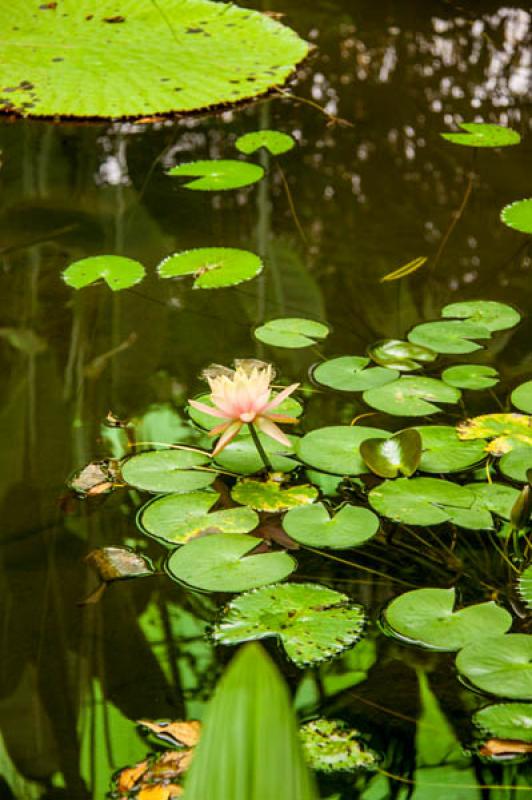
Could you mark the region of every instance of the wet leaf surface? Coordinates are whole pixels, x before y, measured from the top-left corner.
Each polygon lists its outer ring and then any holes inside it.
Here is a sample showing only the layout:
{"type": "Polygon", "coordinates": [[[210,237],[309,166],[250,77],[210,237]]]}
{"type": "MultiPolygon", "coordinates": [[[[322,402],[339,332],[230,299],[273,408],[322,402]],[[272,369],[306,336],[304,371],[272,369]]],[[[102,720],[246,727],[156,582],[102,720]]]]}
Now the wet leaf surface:
{"type": "Polygon", "coordinates": [[[366,749],[360,739],[358,731],[348,727],[343,721],[320,718],[307,723],[300,728],[300,732],[306,757],[309,764],[315,771],[328,773],[341,772],[351,772],[360,769],[372,769],[376,764],[376,759],[373,753],[366,749]]]}
{"type": "Polygon", "coordinates": [[[367,439],[360,444],[360,452],[365,462],[375,474],[385,478],[393,478],[400,474],[409,477],[415,472],[420,463],[422,452],[422,439],[418,430],[412,428],[401,431],[386,439],[367,439]]]}
{"type": "Polygon", "coordinates": [[[344,506],[331,516],[324,503],[317,503],[309,506],[303,506],[289,510],[283,518],[283,528],[292,539],[302,544],[320,548],[342,549],[359,546],[373,537],[379,529],[379,518],[366,508],[349,505],[344,506]]]}
{"type": "Polygon", "coordinates": [[[245,479],[238,482],[232,490],[231,497],[237,502],[259,511],[278,512],[314,502],[318,496],[317,488],[307,484],[299,485],[285,488],[276,480],[270,480],[263,482],[250,479],[245,479]]]}
{"type": "Polygon", "coordinates": [[[255,329],[254,334],[259,341],[270,346],[296,349],[308,347],[327,337],[329,330],[325,324],[312,320],[300,318],[277,318],[269,321],[255,329]]]}
{"type": "Polygon", "coordinates": [[[168,256],[158,266],[158,273],[163,278],[172,278],[190,275],[194,277],[194,288],[201,289],[212,289],[228,287],[250,280],[260,273],[263,268],[262,260],[252,252],[235,248],[213,247],[215,248],[199,248],[185,251],[168,256]]]}

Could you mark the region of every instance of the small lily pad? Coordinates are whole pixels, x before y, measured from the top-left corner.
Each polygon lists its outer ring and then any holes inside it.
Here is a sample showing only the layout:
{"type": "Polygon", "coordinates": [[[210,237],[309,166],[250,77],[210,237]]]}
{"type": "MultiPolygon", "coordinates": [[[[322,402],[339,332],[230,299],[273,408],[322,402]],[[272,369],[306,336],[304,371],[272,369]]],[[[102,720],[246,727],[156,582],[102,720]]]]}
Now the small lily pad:
{"type": "Polygon", "coordinates": [[[504,740],[511,740],[532,743],[532,704],[526,703],[501,703],[484,707],[476,712],[473,716],[473,721],[475,725],[492,736],[504,740]]]}
{"type": "Polygon", "coordinates": [[[375,474],[385,478],[394,478],[400,474],[409,477],[415,472],[420,462],[422,451],[422,440],[419,432],[415,429],[411,428],[399,432],[387,439],[367,439],[360,444],[360,452],[365,462],[375,474]]]}
{"type": "Polygon", "coordinates": [[[145,269],[140,262],[126,257],[111,255],[102,255],[85,258],[74,262],[63,272],[62,276],[66,284],[75,289],[83,288],[102,279],[113,292],[128,288],[140,282],[145,274],[145,269]]]}
{"type": "Polygon", "coordinates": [[[295,144],[295,140],[291,135],[277,131],[264,129],[259,131],[250,132],[241,136],[236,140],[235,145],[240,152],[248,155],[253,153],[263,147],[273,155],[280,155],[292,149],[295,144]]]}
{"type": "Polygon", "coordinates": [[[236,160],[214,160],[203,160],[182,164],[174,167],[168,171],[168,175],[182,177],[194,177],[194,180],[183,184],[184,188],[200,191],[222,191],[240,188],[256,183],[263,177],[264,171],[261,166],[248,162],[236,160]]]}
{"type": "Polygon", "coordinates": [[[290,537],[301,544],[322,548],[343,549],[359,546],[373,537],[379,529],[379,519],[374,513],[363,507],[344,505],[331,517],[326,507],[322,502],[307,506],[303,506],[289,510],[282,520],[283,528],[290,537]]]}
{"type": "Polygon", "coordinates": [[[264,482],[250,479],[242,479],[234,486],[231,493],[232,499],[241,504],[260,511],[277,512],[305,504],[313,503],[318,496],[318,490],[313,486],[306,484],[284,488],[278,481],[270,479],[264,482]]]}
{"type": "Polygon", "coordinates": [[[472,324],[482,326],[486,328],[491,332],[509,329],[519,323],[521,316],[513,307],[503,303],[492,301],[477,300],[453,303],[446,306],[442,309],[441,316],[447,318],[458,318],[463,319],[472,324]]]}
{"type": "Polygon", "coordinates": [[[317,340],[323,340],[329,334],[329,329],[325,324],[312,320],[301,318],[278,318],[267,322],[255,329],[254,335],[260,341],[268,345],[273,346],[294,349],[304,348],[316,344],[317,340]]]}
{"type": "Polygon", "coordinates": [[[532,414],[532,380],[530,380],[516,387],[511,394],[511,400],[513,405],[521,411],[525,412],[528,414],[532,414]]]}
{"type": "Polygon", "coordinates": [[[203,466],[211,460],[208,454],[185,450],[172,449],[146,452],[134,456],[126,460],[122,466],[122,478],[130,485],[142,490],[159,493],[164,492],[186,493],[205,488],[213,483],[216,477],[216,472],[200,471],[193,468],[203,466]]]}
{"type": "Polygon", "coordinates": [[[527,472],[532,469],[532,440],[530,445],[518,446],[503,455],[498,464],[500,472],[512,480],[523,483],[527,482],[527,472]]]}
{"type": "Polygon", "coordinates": [[[231,508],[209,513],[220,497],[219,493],[210,491],[206,492],[197,491],[184,494],[171,494],[154,499],[142,507],[139,513],[139,525],[142,531],[166,545],[180,545],[201,534],[212,534],[231,533],[244,534],[254,529],[259,523],[259,516],[248,507],[231,508]]]}
{"type": "Polygon", "coordinates": [[[493,602],[487,602],[465,607],[457,611],[454,610],[456,600],[455,589],[423,588],[402,594],[391,602],[385,612],[385,618],[392,631],[401,638],[432,649],[449,652],[458,650],[470,643],[494,634],[504,634],[512,626],[512,617],[510,613],[493,602]]]}
{"type": "Polygon", "coordinates": [[[388,438],[391,434],[387,431],[377,428],[361,426],[328,426],[311,431],[299,440],[297,446],[297,454],[304,463],[322,471],[339,475],[360,475],[369,471],[360,453],[360,446],[363,441],[370,438],[388,438]]]}
{"type": "Polygon", "coordinates": [[[408,335],[409,341],[433,350],[439,353],[450,354],[461,354],[475,352],[482,347],[471,339],[490,339],[490,331],[483,325],[472,323],[468,321],[448,320],[450,321],[438,321],[423,323],[413,328],[408,335]]]}
{"type": "Polygon", "coordinates": [[[521,597],[527,608],[532,609],[532,565],[530,565],[520,574],[518,581],[518,589],[521,597]]]}
{"type": "Polygon", "coordinates": [[[458,123],[459,127],[467,133],[451,133],[447,132],[439,134],[445,139],[450,142],[471,147],[482,147],[495,148],[519,144],[521,138],[518,132],[510,128],[490,123],[458,123]]]}
{"type": "Polygon", "coordinates": [[[419,469],[424,472],[433,473],[447,473],[465,470],[477,464],[486,457],[485,449],[486,441],[482,440],[469,442],[461,441],[454,427],[441,425],[421,426],[417,428],[422,440],[422,454],[419,469]]]}
{"type": "Polygon", "coordinates": [[[301,584],[287,583],[250,592],[234,599],[226,608],[220,621],[215,627],[214,638],[217,643],[231,645],[267,637],[279,637],[288,657],[299,667],[314,665],[334,657],[357,641],[363,628],[364,614],[362,607],[351,603],[346,595],[317,584],[301,584]]]}
{"type": "Polygon", "coordinates": [[[364,749],[364,745],[358,738],[359,734],[356,730],[348,727],[344,722],[319,718],[303,725],[300,729],[300,734],[306,759],[312,769],[319,772],[329,773],[338,772],[351,772],[361,769],[366,769],[374,767],[376,763],[375,755],[369,751],[364,749]]]}
{"type": "Polygon", "coordinates": [[[474,390],[482,390],[496,385],[499,379],[497,371],[491,367],[480,365],[471,364],[467,365],[456,365],[448,368],[442,372],[441,378],[447,384],[456,388],[474,390]]]}
{"type": "Polygon", "coordinates": [[[504,634],[506,635],[491,636],[469,644],[458,653],[455,664],[461,674],[482,691],[506,698],[526,700],[532,699],[532,635],[520,634],[504,634]]]}
{"type": "Polygon", "coordinates": [[[421,369],[423,364],[432,362],[438,357],[437,353],[429,348],[406,341],[394,339],[388,339],[386,340],[380,340],[368,347],[367,352],[371,359],[376,363],[384,367],[395,370],[408,372],[421,369]]]}
{"type": "Polygon", "coordinates": [[[461,395],[459,390],[433,378],[406,375],[392,382],[364,392],[363,397],[364,401],[373,408],[386,413],[399,416],[423,416],[437,413],[441,409],[433,402],[444,403],[457,403],[461,395]]]}
{"type": "Polygon", "coordinates": [[[532,417],[521,414],[513,413],[507,413],[482,415],[466,420],[457,425],[457,431],[459,438],[463,440],[488,439],[493,439],[485,449],[494,455],[503,455],[517,447],[532,446],[532,417]]]}
{"type": "Polygon", "coordinates": [[[362,391],[388,383],[399,377],[399,372],[392,369],[381,367],[366,368],[371,359],[357,356],[344,356],[320,363],[313,371],[313,378],[321,384],[337,390],[354,392],[362,391]]]}
{"type": "Polygon", "coordinates": [[[256,538],[243,534],[222,533],[218,535],[198,538],[191,541],[171,553],[166,564],[167,571],[171,578],[198,589],[215,592],[240,592],[278,582],[287,577],[297,566],[295,560],[284,552],[279,551],[252,555],[247,555],[257,547],[258,542],[256,538]]]}
{"type": "Polygon", "coordinates": [[[261,259],[252,252],[235,248],[213,247],[215,248],[199,248],[178,253],[166,257],[156,268],[161,278],[170,278],[193,275],[195,279],[193,286],[200,289],[213,289],[231,286],[250,280],[260,273],[263,267],[261,259]]]}
{"type": "Polygon", "coordinates": [[[504,207],[501,212],[501,220],[509,227],[521,232],[528,234],[532,234],[532,198],[528,198],[516,201],[504,207]]]}
{"type": "Polygon", "coordinates": [[[393,520],[407,524],[424,526],[442,523],[452,520],[454,511],[471,507],[475,498],[472,492],[461,486],[441,479],[421,477],[422,478],[401,478],[394,480],[388,480],[371,490],[368,497],[371,506],[379,513],[393,520]]]}

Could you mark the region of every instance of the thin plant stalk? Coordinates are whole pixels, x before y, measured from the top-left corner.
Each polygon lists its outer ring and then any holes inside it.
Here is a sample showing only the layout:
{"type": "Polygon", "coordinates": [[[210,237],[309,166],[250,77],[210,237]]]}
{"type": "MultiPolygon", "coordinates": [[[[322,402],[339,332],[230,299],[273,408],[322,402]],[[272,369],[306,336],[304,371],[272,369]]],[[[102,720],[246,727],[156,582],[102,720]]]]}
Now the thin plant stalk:
{"type": "Polygon", "coordinates": [[[272,472],[273,470],[272,465],[261,443],[255,427],[252,423],[248,423],[248,427],[254,444],[267,472],[272,472]]]}

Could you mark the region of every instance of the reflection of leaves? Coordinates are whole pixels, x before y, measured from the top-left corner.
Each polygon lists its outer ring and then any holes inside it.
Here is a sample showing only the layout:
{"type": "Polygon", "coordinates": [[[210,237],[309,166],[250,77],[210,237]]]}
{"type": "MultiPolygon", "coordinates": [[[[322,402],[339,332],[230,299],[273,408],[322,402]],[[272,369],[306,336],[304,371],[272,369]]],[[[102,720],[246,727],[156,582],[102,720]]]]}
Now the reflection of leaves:
{"type": "Polygon", "coordinates": [[[47,346],[46,341],[32,330],[27,328],[4,327],[0,329],[0,338],[4,338],[12,347],[28,355],[36,355],[43,352],[47,346]]]}

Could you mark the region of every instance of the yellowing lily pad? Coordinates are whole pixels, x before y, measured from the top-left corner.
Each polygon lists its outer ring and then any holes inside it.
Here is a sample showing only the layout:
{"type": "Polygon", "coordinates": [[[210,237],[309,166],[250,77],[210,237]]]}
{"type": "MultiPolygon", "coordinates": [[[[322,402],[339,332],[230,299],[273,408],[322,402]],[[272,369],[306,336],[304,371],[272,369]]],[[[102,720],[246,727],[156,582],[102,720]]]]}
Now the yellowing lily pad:
{"type": "Polygon", "coordinates": [[[278,481],[270,479],[265,482],[249,479],[245,479],[238,482],[234,487],[231,493],[232,498],[238,503],[260,511],[276,512],[315,502],[318,496],[318,490],[313,486],[306,484],[285,488],[278,481]]]}
{"type": "Polygon", "coordinates": [[[517,447],[528,445],[532,446],[532,416],[514,413],[506,414],[495,414],[481,415],[458,424],[457,429],[460,440],[493,439],[487,446],[485,450],[497,456],[503,455],[517,447]]]}

